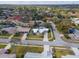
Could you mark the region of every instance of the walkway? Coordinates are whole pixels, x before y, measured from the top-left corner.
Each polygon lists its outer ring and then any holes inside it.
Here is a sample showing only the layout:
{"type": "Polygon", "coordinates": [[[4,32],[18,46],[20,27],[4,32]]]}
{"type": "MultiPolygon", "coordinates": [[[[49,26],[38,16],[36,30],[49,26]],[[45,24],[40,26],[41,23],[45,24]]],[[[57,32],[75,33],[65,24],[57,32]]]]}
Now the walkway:
{"type": "MultiPolygon", "coordinates": [[[[7,49],[6,50],[11,48],[11,43],[8,43],[6,47],[3,49],[7,49]]],[[[13,33],[8,39],[11,40],[11,39],[14,35],[13,33]]]]}
{"type": "MultiPolygon", "coordinates": [[[[44,47],[43,45],[44,49],[42,53],[42,54],[44,57],[48,57],[52,58],[52,54],[50,52],[50,45],[44,45],[44,47]]],[[[44,35],[43,42],[49,42],[48,39],[48,33],[47,31],[44,35]]]]}
{"type": "Polygon", "coordinates": [[[26,40],[27,36],[27,32],[26,34],[25,32],[21,39],[22,40],[26,40]]]}
{"type": "Polygon", "coordinates": [[[75,47],[71,47],[72,51],[76,54],[74,55],[78,55],[79,57],[79,49],[75,47]]]}

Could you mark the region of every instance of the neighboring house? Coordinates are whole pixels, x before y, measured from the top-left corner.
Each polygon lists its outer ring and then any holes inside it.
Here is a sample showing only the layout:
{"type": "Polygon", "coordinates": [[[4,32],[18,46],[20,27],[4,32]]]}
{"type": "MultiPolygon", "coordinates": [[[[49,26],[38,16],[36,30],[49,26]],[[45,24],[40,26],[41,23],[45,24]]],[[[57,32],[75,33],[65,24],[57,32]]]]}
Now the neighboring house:
{"type": "Polygon", "coordinates": [[[75,33],[75,28],[69,28],[68,31],[68,33],[75,33]]]}
{"type": "Polygon", "coordinates": [[[16,16],[14,16],[13,19],[16,20],[21,20],[22,17],[18,15],[16,16]]]}
{"type": "Polygon", "coordinates": [[[75,25],[79,25],[79,18],[73,18],[72,21],[73,23],[74,21],[75,25]]]}
{"type": "Polygon", "coordinates": [[[21,21],[22,17],[18,15],[14,16],[9,16],[8,19],[15,20],[19,21],[20,19],[21,21]]]}
{"type": "Polygon", "coordinates": [[[69,37],[71,37],[71,39],[75,39],[79,40],[79,30],[75,29],[75,31],[74,32],[69,34],[69,37]]]}
{"type": "Polygon", "coordinates": [[[33,33],[37,34],[35,33],[41,33],[41,34],[48,31],[50,29],[43,27],[37,27],[39,28],[34,28],[32,29],[33,33]]]}
{"type": "Polygon", "coordinates": [[[40,20],[36,20],[37,23],[44,23],[44,22],[40,20]]]}
{"type": "Polygon", "coordinates": [[[77,40],[78,38],[79,40],[79,30],[75,29],[75,33],[74,34],[77,40]]]}
{"type": "Polygon", "coordinates": [[[24,33],[28,33],[29,32],[31,28],[25,27],[17,27],[16,33],[17,32],[24,33]]]}
{"type": "Polygon", "coordinates": [[[28,33],[30,30],[30,28],[26,27],[9,27],[1,29],[1,31],[5,31],[9,33],[9,34],[13,34],[17,32],[24,33],[28,33]]]}
{"type": "Polygon", "coordinates": [[[6,16],[0,16],[0,19],[6,19],[8,17],[6,16]]]}
{"type": "Polygon", "coordinates": [[[16,28],[14,27],[9,27],[1,29],[1,31],[5,31],[9,33],[10,34],[16,33],[16,28]]]}

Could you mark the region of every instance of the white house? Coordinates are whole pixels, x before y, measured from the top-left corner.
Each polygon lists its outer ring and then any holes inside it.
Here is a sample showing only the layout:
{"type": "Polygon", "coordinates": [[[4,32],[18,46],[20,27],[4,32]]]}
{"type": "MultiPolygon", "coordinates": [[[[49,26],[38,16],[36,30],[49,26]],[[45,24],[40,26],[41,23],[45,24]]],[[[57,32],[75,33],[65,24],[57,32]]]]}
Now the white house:
{"type": "Polygon", "coordinates": [[[77,25],[79,24],[79,18],[72,18],[72,22],[76,23],[74,24],[77,25]]]}
{"type": "Polygon", "coordinates": [[[32,29],[33,33],[36,33],[34,34],[39,33],[41,34],[48,31],[50,29],[43,27],[37,27],[39,28],[34,28],[32,29]]]}

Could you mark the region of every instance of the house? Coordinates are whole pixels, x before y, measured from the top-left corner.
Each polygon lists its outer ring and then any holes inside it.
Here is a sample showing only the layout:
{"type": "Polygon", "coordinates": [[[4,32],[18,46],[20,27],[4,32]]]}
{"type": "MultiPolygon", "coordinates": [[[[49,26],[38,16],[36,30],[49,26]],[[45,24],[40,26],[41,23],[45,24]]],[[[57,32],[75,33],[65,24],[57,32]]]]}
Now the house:
{"type": "Polygon", "coordinates": [[[9,33],[9,34],[13,34],[17,32],[22,33],[28,33],[30,30],[31,29],[27,27],[23,27],[17,26],[19,27],[12,27],[2,28],[1,31],[5,31],[9,33]]]}
{"type": "Polygon", "coordinates": [[[75,33],[74,34],[77,40],[78,38],[79,40],[79,30],[75,29],[75,33]]]}
{"type": "Polygon", "coordinates": [[[33,28],[32,30],[34,34],[39,33],[41,34],[48,31],[50,29],[43,27],[39,27],[37,28],[33,28]]]}
{"type": "Polygon", "coordinates": [[[70,36],[72,40],[73,39],[79,40],[79,30],[75,29],[75,31],[74,32],[69,34],[69,38],[70,36]]]}
{"type": "Polygon", "coordinates": [[[29,32],[31,28],[25,27],[17,27],[16,32],[24,33],[28,33],[29,32]]]}
{"type": "Polygon", "coordinates": [[[75,28],[69,28],[68,32],[71,33],[75,33],[75,28]]]}
{"type": "Polygon", "coordinates": [[[16,20],[21,20],[22,17],[18,15],[13,17],[15,21],[16,20]]]}
{"type": "Polygon", "coordinates": [[[8,19],[17,20],[21,20],[22,17],[18,15],[14,16],[9,16],[8,19]]]}
{"type": "Polygon", "coordinates": [[[6,28],[2,28],[1,31],[5,31],[9,33],[10,34],[16,33],[16,28],[14,27],[8,27],[6,28]]]}
{"type": "Polygon", "coordinates": [[[74,25],[79,25],[79,18],[72,18],[72,22],[76,24],[74,25]]]}

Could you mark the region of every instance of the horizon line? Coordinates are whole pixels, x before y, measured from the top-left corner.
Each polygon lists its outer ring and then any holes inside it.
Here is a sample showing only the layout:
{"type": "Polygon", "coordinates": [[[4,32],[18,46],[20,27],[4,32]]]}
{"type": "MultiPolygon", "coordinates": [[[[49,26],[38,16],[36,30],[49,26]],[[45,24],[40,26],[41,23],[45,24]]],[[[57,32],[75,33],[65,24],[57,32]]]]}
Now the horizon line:
{"type": "Polygon", "coordinates": [[[23,5],[38,5],[36,4],[40,5],[43,4],[44,5],[48,5],[46,4],[50,5],[54,5],[52,4],[56,5],[59,4],[57,5],[62,4],[62,5],[67,4],[79,4],[79,1],[0,1],[0,4],[12,4],[21,5],[25,4],[23,5]]]}

